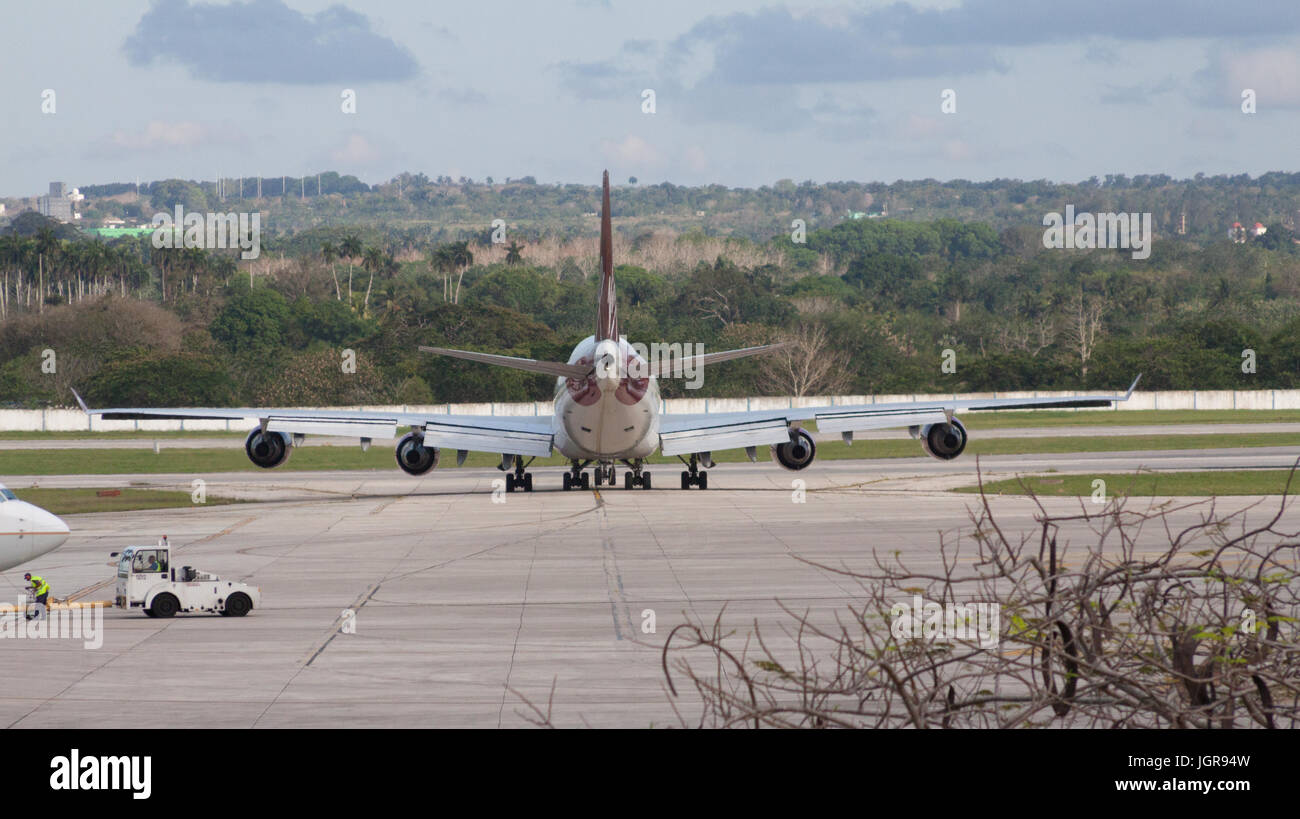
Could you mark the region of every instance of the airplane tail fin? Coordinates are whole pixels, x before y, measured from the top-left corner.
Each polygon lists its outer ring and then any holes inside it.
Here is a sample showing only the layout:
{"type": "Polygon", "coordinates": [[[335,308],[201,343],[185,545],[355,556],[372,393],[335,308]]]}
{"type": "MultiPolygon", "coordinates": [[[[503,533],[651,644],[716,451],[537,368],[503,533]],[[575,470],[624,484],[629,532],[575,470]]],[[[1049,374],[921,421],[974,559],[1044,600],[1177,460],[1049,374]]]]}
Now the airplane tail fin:
{"type": "Polygon", "coordinates": [[[603,180],[600,247],[601,269],[600,298],[598,309],[596,340],[619,339],[616,298],[613,272],[612,249],[612,231],[610,203],[609,172],[605,170],[603,180]]]}

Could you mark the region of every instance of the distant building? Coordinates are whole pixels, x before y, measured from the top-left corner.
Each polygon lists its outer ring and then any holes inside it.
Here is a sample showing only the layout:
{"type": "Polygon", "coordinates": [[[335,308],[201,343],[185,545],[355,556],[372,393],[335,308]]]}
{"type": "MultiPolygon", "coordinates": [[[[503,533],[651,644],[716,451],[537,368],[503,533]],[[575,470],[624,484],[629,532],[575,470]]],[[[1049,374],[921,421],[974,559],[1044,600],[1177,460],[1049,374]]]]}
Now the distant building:
{"type": "Polygon", "coordinates": [[[75,188],[71,194],[66,194],[64,182],[51,182],[49,186],[49,193],[38,198],[38,211],[41,215],[64,222],[71,222],[80,215],[74,213],[74,200],[79,201],[85,198],[75,188]]]}
{"type": "Polygon", "coordinates": [[[1234,222],[1228,233],[1230,239],[1235,243],[1245,243],[1247,236],[1246,231],[1240,222],[1234,222]]]}
{"type": "Polygon", "coordinates": [[[1267,232],[1267,228],[1260,222],[1256,222],[1250,232],[1251,237],[1257,237],[1261,236],[1267,232]]]}

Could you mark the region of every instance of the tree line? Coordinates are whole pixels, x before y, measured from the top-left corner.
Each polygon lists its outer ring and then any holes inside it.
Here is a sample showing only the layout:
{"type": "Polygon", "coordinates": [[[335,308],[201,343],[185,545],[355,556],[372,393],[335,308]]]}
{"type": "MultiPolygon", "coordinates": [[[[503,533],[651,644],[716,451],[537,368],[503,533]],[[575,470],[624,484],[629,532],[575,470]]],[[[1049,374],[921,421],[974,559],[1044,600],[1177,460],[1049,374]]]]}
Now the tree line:
{"type": "MultiPolygon", "coordinates": [[[[802,243],[785,234],[760,243],[654,232],[618,236],[616,260],[622,330],[634,341],[696,343],[715,350],[783,340],[793,342],[779,358],[732,361],[709,371],[699,395],[956,392],[1022,389],[1117,389],[1141,372],[1149,389],[1300,388],[1300,257],[1293,235],[1280,223],[1249,243],[1157,239],[1146,261],[1121,251],[1044,249],[1040,229],[948,220],[861,219],[810,232],[802,243]]],[[[0,238],[0,403],[11,406],[67,405],[74,384],[98,403],[409,404],[548,398],[554,385],[545,377],[426,356],[415,348],[432,343],[551,360],[565,359],[575,342],[593,331],[597,288],[594,240],[554,243],[509,236],[440,241],[398,240],[381,226],[316,228],[290,237],[255,261],[241,261],[235,252],[153,249],[147,238],[104,242],[61,236],[48,224],[0,238]],[[41,370],[46,349],[58,355],[58,374],[41,370]],[[355,372],[339,367],[345,349],[355,355],[355,372]]],[[[662,383],[667,396],[688,394],[681,382],[662,383]]]]}

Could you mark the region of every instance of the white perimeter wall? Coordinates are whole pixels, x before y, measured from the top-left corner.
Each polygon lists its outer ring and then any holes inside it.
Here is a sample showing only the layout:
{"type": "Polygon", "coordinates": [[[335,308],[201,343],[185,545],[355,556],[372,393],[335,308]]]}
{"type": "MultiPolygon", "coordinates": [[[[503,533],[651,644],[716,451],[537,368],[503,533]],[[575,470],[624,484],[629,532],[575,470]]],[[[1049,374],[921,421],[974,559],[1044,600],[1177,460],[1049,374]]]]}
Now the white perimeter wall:
{"type": "MultiPolygon", "coordinates": [[[[1086,393],[1041,391],[964,394],[908,394],[865,396],[768,397],[742,398],[680,398],[663,400],[662,411],[667,414],[729,412],[821,405],[847,405],[958,398],[1007,398],[1070,397],[1086,393]]],[[[172,431],[176,430],[243,431],[251,427],[249,422],[200,420],[110,421],[89,417],[77,409],[46,409],[42,410],[0,410],[0,430],[7,431],[172,431]]],[[[1112,408],[1072,410],[1080,412],[1185,409],[1300,409],[1300,390],[1227,391],[1157,391],[1135,392],[1130,400],[1112,408]]],[[[553,412],[553,401],[521,403],[446,404],[427,406],[350,407],[346,409],[388,412],[425,412],[434,414],[549,415],[553,412]]]]}

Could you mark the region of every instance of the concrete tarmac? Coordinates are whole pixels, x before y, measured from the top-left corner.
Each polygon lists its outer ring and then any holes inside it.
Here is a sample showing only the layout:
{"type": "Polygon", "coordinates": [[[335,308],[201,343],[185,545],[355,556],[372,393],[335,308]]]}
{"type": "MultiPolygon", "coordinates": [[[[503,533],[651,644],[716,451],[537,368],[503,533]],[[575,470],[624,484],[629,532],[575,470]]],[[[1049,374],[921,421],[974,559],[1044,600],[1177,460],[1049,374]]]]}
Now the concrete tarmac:
{"type": "MultiPolygon", "coordinates": [[[[660,665],[664,637],[684,619],[707,624],[726,606],[724,622],[744,635],[755,623],[772,636],[788,621],[781,604],[829,619],[855,600],[855,581],[827,567],[865,568],[876,554],[896,551],[917,570],[938,567],[940,534],[967,530],[976,498],[943,490],[975,479],[973,457],[947,463],[922,458],[820,462],[797,474],[769,464],[724,464],[711,471],[709,491],[677,489],[679,469],[656,467],[654,490],[560,491],[560,469],[535,470],[536,493],[493,493],[496,469],[448,469],[415,479],[398,473],[261,472],[203,476],[209,494],[256,498],[265,502],[67,517],[74,534],[63,548],[0,576],[2,600],[16,601],[23,571],[38,572],[51,581],[56,598],[84,589],[83,599],[112,599],[110,552],[169,534],[177,565],[188,565],[261,586],[264,605],[243,619],[187,615],[163,621],[112,609],[105,612],[103,646],[89,650],[80,639],[0,639],[0,725],[15,727],[527,727],[521,695],[544,706],[554,684],[553,721],[562,726],[641,727],[677,724],[660,665]],[[339,633],[345,609],[355,612],[355,633],[339,633]]],[[[1300,455],[1300,447],[1269,449],[994,457],[980,459],[989,477],[1050,469],[1071,472],[1288,466],[1300,455]]],[[[188,488],[194,476],[107,476],[4,477],[9,486],[175,486],[188,488]]],[[[991,499],[1004,531],[1034,533],[1036,508],[1024,498],[991,499]]],[[[1277,499],[1227,498],[1218,503],[1259,520],[1276,511],[1277,499]]],[[[1146,528],[1138,551],[1155,555],[1162,546],[1158,527],[1146,528]]],[[[1061,541],[1084,545],[1089,536],[1082,524],[1064,531],[1061,541]]],[[[1049,510],[1079,513],[1078,500],[1047,499],[1049,510]]],[[[688,691],[675,703],[689,723],[698,713],[688,691]]],[[[1300,514],[1287,510],[1285,523],[1295,530],[1300,514]]],[[[1191,523],[1202,509],[1178,514],[1191,523]]]]}

